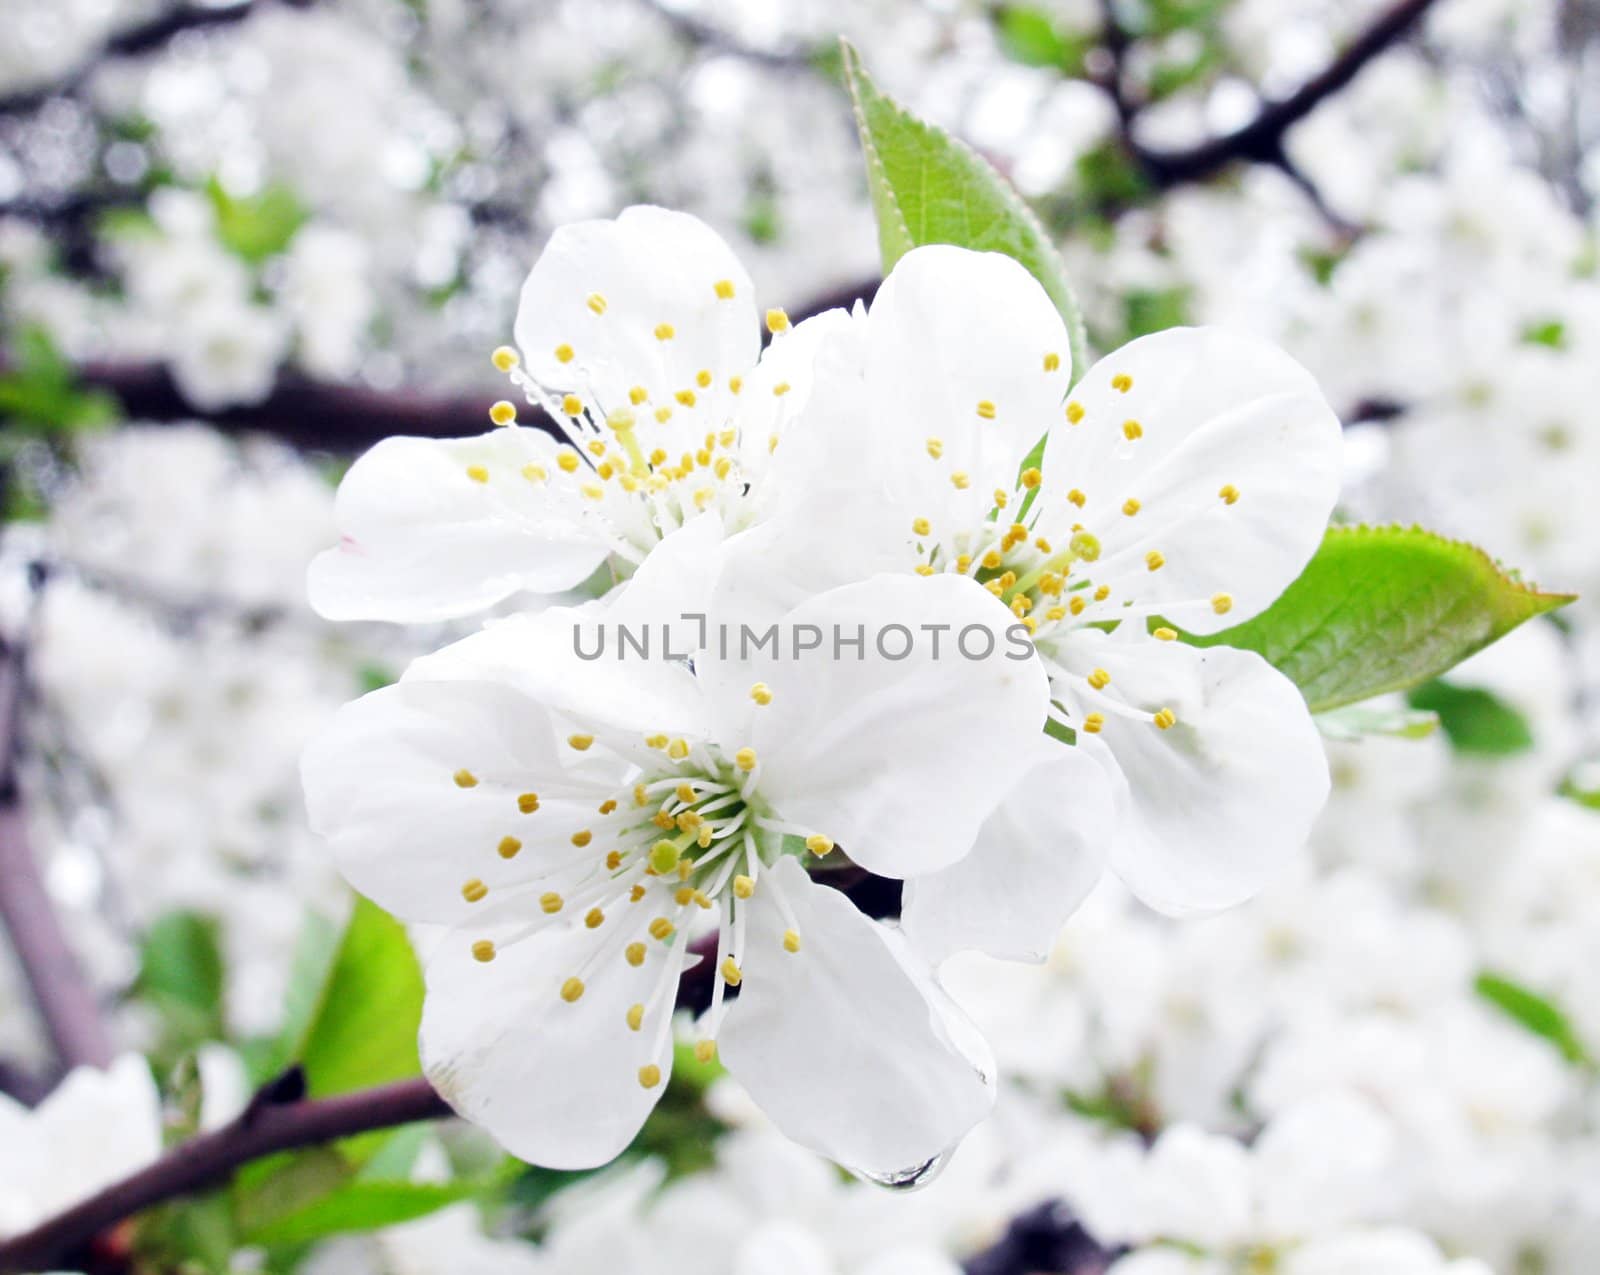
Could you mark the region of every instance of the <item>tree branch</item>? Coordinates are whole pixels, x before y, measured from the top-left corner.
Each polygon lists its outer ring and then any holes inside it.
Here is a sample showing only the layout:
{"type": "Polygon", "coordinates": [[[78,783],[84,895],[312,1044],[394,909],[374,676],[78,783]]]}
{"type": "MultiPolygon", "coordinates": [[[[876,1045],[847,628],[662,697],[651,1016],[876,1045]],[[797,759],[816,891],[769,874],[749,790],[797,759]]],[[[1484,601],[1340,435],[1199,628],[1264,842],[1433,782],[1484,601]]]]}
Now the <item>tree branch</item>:
{"type": "Polygon", "coordinates": [[[263,1089],[240,1116],[228,1125],[175,1147],[150,1166],[114,1184],[30,1230],[0,1244],[0,1274],[70,1268],[94,1238],[122,1220],[170,1199],[219,1183],[248,1162],[283,1151],[319,1145],[363,1132],[451,1116],[450,1108],[423,1079],[404,1081],[345,1095],[316,1100],[303,1100],[304,1075],[296,1067],[263,1089]]]}
{"type": "Polygon", "coordinates": [[[1288,97],[1263,103],[1255,119],[1240,128],[1187,149],[1157,150],[1143,146],[1133,137],[1132,122],[1137,110],[1122,97],[1121,60],[1129,39],[1108,4],[1105,43],[1115,62],[1112,78],[1116,88],[1112,95],[1123,123],[1123,139],[1133,157],[1148,178],[1161,188],[1207,179],[1234,162],[1242,160],[1284,166],[1284,140],[1289,130],[1312,112],[1318,105],[1350,84],[1371,61],[1401,40],[1423,17],[1436,0],[1398,0],[1375,18],[1337,58],[1288,97]]]}
{"type": "Polygon", "coordinates": [[[25,677],[25,643],[19,638],[0,641],[0,783],[0,922],[6,931],[56,1054],[65,1066],[108,1064],[114,1054],[95,994],[65,934],[29,843],[17,768],[20,751],[25,677]]]}

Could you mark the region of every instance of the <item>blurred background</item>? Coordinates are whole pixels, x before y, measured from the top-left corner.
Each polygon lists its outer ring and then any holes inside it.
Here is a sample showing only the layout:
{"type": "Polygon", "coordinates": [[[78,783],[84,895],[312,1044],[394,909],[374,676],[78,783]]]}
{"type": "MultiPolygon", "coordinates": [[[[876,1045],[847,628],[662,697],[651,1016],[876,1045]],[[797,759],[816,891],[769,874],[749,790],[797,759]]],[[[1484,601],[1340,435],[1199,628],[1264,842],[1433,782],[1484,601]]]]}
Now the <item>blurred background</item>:
{"type": "MultiPolygon", "coordinates": [[[[878,249],[835,39],[848,35],[885,91],[974,145],[1011,179],[1057,236],[1100,351],[1170,325],[1213,322],[1271,337],[1312,368],[1347,425],[1346,517],[1424,523],[1584,598],[1382,711],[1384,735],[1329,723],[1336,793],[1313,841],[1260,901],[1203,923],[1165,923],[1107,886],[1076,917],[1042,971],[958,957],[947,981],[992,1038],[1007,1080],[999,1111],[930,1191],[905,1198],[853,1183],[771,1135],[716,1069],[685,1067],[633,1155],[598,1177],[502,1173],[467,1202],[395,1229],[280,1248],[235,1237],[204,1257],[173,1227],[155,1269],[359,1271],[660,1271],[739,1275],[1089,1275],[1591,1274],[1600,1262],[1600,535],[1600,4],[1595,0],[472,0],[260,0],[176,7],[167,0],[5,0],[0,9],[0,920],[0,1089],[32,1102],[66,1063],[142,1051],[179,1107],[207,1072],[242,1090],[267,1075],[315,989],[351,900],[303,822],[298,750],[334,709],[450,634],[323,623],[304,604],[305,564],[332,540],[333,486],[359,450],[390,433],[476,434],[504,386],[488,355],[508,339],[519,286],[553,227],[648,201],[697,213],[748,263],[763,300],[798,317],[873,294],[878,249]],[[38,1012],[40,970],[63,999],[38,1012]]],[[[416,1161],[430,1181],[481,1169],[486,1152],[456,1131],[416,1161]]]]}

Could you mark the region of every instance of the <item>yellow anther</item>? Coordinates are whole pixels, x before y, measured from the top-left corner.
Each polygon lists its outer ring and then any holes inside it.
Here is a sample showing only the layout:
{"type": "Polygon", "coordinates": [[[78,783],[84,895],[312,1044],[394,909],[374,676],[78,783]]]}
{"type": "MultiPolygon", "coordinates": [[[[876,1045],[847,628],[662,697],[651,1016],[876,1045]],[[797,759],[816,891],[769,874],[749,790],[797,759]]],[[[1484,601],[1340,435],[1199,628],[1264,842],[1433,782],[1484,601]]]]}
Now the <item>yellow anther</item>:
{"type": "Polygon", "coordinates": [[[554,351],[554,355],[557,360],[564,364],[570,362],[574,357],[574,350],[569,344],[563,343],[555,347],[554,351]]]}
{"type": "Polygon", "coordinates": [[[541,483],[548,479],[548,473],[543,467],[534,463],[530,463],[523,466],[521,470],[522,476],[530,482],[541,483]]]}
{"type": "Polygon", "coordinates": [[[561,911],[564,905],[564,899],[558,892],[550,891],[540,895],[539,902],[541,909],[547,914],[555,914],[561,911]]]}
{"type": "Polygon", "coordinates": [[[516,350],[508,346],[500,346],[492,353],[491,360],[495,368],[502,373],[508,373],[518,365],[520,358],[516,350]]]}
{"type": "Polygon", "coordinates": [[[686,906],[693,901],[695,891],[691,886],[683,885],[678,888],[674,895],[674,901],[679,907],[686,906]]]}
{"type": "Polygon", "coordinates": [[[963,471],[957,471],[951,474],[951,481],[954,487],[959,490],[964,490],[968,488],[970,484],[970,479],[968,474],[963,471]]]}
{"type": "Polygon", "coordinates": [[[454,783],[459,787],[465,789],[475,787],[479,782],[476,776],[470,770],[463,768],[457,770],[452,777],[454,783]]]}
{"type": "Polygon", "coordinates": [[[607,302],[604,296],[596,292],[588,295],[586,299],[586,306],[597,315],[603,314],[607,308],[607,302]]]}
{"type": "Polygon", "coordinates": [[[991,400],[980,400],[976,407],[977,414],[981,419],[991,420],[995,418],[996,414],[996,406],[991,400]]]}
{"type": "Polygon", "coordinates": [[[832,839],[822,834],[812,834],[806,838],[805,844],[807,849],[813,854],[820,857],[828,854],[836,847],[832,839]]]}
{"type": "Polygon", "coordinates": [[[719,967],[719,972],[727,984],[734,987],[739,986],[742,981],[742,973],[738,965],[730,955],[724,959],[719,967]]]}
{"type": "Polygon", "coordinates": [[[729,388],[731,393],[738,395],[742,389],[742,377],[734,376],[729,378],[729,388]]]}
{"type": "Polygon", "coordinates": [[[620,867],[624,857],[623,852],[619,849],[614,849],[608,852],[604,861],[607,870],[615,872],[620,867]]]}
{"type": "Polygon", "coordinates": [[[773,699],[773,692],[765,682],[757,682],[752,685],[749,693],[751,698],[756,704],[764,706],[771,703],[773,699]]]}
{"type": "Polygon", "coordinates": [[[668,742],[668,736],[664,734],[656,734],[645,737],[644,741],[647,747],[658,750],[667,748],[668,742]]]}
{"type": "Polygon", "coordinates": [[[514,858],[520,851],[523,843],[517,838],[510,836],[504,836],[497,845],[497,852],[500,857],[508,860],[514,858]]]}
{"type": "Polygon", "coordinates": [[[604,498],[604,488],[597,483],[589,482],[581,485],[579,490],[585,498],[598,502],[604,498]]]}
{"type": "Polygon", "coordinates": [[[661,323],[656,326],[654,330],[654,335],[658,341],[666,341],[672,339],[675,334],[675,328],[669,323],[661,323]]]}
{"type": "Polygon", "coordinates": [[[568,737],[567,742],[569,746],[578,751],[585,751],[591,747],[594,741],[594,736],[586,734],[573,734],[568,737]]]}
{"type": "Polygon", "coordinates": [[[679,801],[691,804],[697,800],[697,795],[693,787],[687,782],[679,782],[674,791],[679,801]]]}
{"type": "Polygon", "coordinates": [[[1235,503],[1239,498],[1240,493],[1236,486],[1230,483],[1222,486],[1219,491],[1219,496],[1226,504],[1231,505],[1235,503]]]}
{"type": "Polygon", "coordinates": [[[674,397],[682,405],[686,407],[693,407],[697,401],[697,397],[692,389],[684,389],[677,392],[674,397]]]}
{"type": "Polygon", "coordinates": [[[557,465],[564,472],[570,474],[575,472],[581,467],[581,462],[576,452],[570,449],[562,448],[557,455],[557,465]]]}
{"type": "MultiPolygon", "coordinates": [[[[606,421],[607,426],[616,433],[622,434],[634,428],[637,422],[637,418],[630,408],[619,408],[608,414],[606,421]]],[[[604,444],[600,443],[600,451],[604,452],[604,444]]]]}
{"type": "Polygon", "coordinates": [[[472,878],[464,883],[461,889],[462,896],[468,903],[474,903],[482,900],[488,894],[488,889],[484,882],[477,878],[472,878]]]}
{"type": "Polygon", "coordinates": [[[1033,600],[1026,595],[1019,595],[1013,599],[1010,608],[1014,615],[1020,619],[1026,617],[1033,607],[1033,600]]]}
{"type": "Polygon", "coordinates": [[[635,406],[642,405],[648,398],[648,392],[643,386],[635,386],[629,389],[629,399],[631,404],[635,406]]]}
{"type": "Polygon", "coordinates": [[[538,810],[540,804],[538,794],[531,792],[524,792],[517,797],[517,804],[520,811],[525,814],[529,814],[538,810]]]}
{"type": "Polygon", "coordinates": [[[626,1011],[625,1019],[630,1029],[636,1032],[640,1030],[644,1013],[644,1005],[636,1003],[626,1011]]]}
{"type": "Polygon", "coordinates": [[[958,574],[965,574],[969,572],[972,565],[972,559],[970,555],[966,554],[960,554],[955,561],[955,568],[958,574]]]}
{"type": "Polygon", "coordinates": [[[776,334],[787,330],[790,326],[790,321],[785,311],[779,308],[774,308],[766,311],[765,320],[769,332],[776,334]]]}
{"type": "Polygon", "coordinates": [[[997,582],[1001,585],[1002,589],[1009,589],[1015,585],[1017,581],[1017,577],[1014,571],[1008,570],[999,577],[997,582]]]}
{"type": "Polygon", "coordinates": [[[1023,471],[1020,481],[1024,489],[1035,490],[1040,486],[1042,479],[1042,472],[1037,467],[1031,467],[1023,471]]]}
{"type": "Polygon", "coordinates": [[[591,830],[584,829],[573,833],[570,839],[572,844],[579,848],[584,848],[588,846],[592,840],[593,834],[591,830]]]}
{"type": "Polygon", "coordinates": [[[996,488],[992,493],[994,501],[998,509],[1006,509],[1009,499],[1008,495],[1003,489],[996,488]]]}
{"type": "Polygon", "coordinates": [[[1171,709],[1165,707],[1154,714],[1153,720],[1155,725],[1162,730],[1170,729],[1176,722],[1176,718],[1171,709]]]}
{"type": "Polygon", "coordinates": [[[1153,635],[1157,640],[1164,641],[1175,641],[1178,635],[1175,630],[1168,627],[1158,627],[1153,631],[1153,635]]]}
{"type": "Polygon", "coordinates": [[[1075,616],[1081,615],[1087,604],[1084,598],[1080,595],[1074,595],[1069,602],[1069,608],[1072,615],[1075,616]]]}
{"type": "Polygon", "coordinates": [[[1100,585],[1094,591],[1094,599],[1097,601],[1103,601],[1110,596],[1110,587],[1107,585],[1100,585]]]}
{"type": "Polygon", "coordinates": [[[991,548],[986,551],[981,560],[981,565],[986,569],[997,569],[1003,564],[1003,554],[997,549],[991,548]]]}
{"type": "Polygon", "coordinates": [[[913,533],[919,536],[925,536],[931,533],[931,524],[927,518],[919,517],[913,520],[912,525],[912,529],[913,533]]]}
{"type": "Polygon", "coordinates": [[[1071,537],[1069,544],[1069,549],[1076,558],[1086,562],[1094,562],[1099,558],[1101,551],[1101,545],[1097,538],[1092,533],[1085,531],[1077,531],[1071,537]]]}
{"type": "Polygon", "coordinates": [[[1139,439],[1143,434],[1142,425],[1136,420],[1131,419],[1124,422],[1122,429],[1125,438],[1131,441],[1139,439]]]}
{"type": "Polygon", "coordinates": [[[996,597],[1000,597],[1005,592],[1005,587],[997,578],[984,583],[984,587],[996,597]]]}
{"type": "Polygon", "coordinates": [[[694,1047],[694,1055],[697,1061],[703,1064],[709,1064],[715,1056],[716,1050],[715,1042],[711,1040],[699,1040],[694,1047]]]}
{"type": "Polygon", "coordinates": [[[934,567],[930,564],[926,563],[919,563],[914,568],[915,573],[924,577],[930,577],[936,574],[934,567]]]}
{"type": "Polygon", "coordinates": [[[741,874],[735,876],[733,884],[735,896],[742,900],[751,898],[755,889],[755,881],[747,875],[741,874]]]}
{"type": "Polygon", "coordinates": [[[664,916],[654,918],[650,923],[648,931],[652,937],[660,941],[665,941],[675,933],[675,927],[670,919],[664,916]]]}
{"type": "Polygon", "coordinates": [[[487,963],[495,959],[496,953],[495,944],[489,940],[477,940],[471,946],[471,953],[475,960],[481,963],[487,963]]]}
{"type": "Polygon", "coordinates": [[[935,459],[941,458],[943,453],[943,443],[941,439],[936,437],[931,437],[926,440],[926,449],[929,456],[935,459]]]}
{"type": "Polygon", "coordinates": [[[597,439],[591,439],[587,445],[587,450],[594,456],[598,458],[603,457],[606,453],[606,445],[603,440],[597,439]]]}
{"type": "Polygon", "coordinates": [[[1066,418],[1070,424],[1075,425],[1081,422],[1085,415],[1085,410],[1079,402],[1069,402],[1065,410],[1066,418]]]}
{"type": "Polygon", "coordinates": [[[704,910],[708,910],[713,906],[712,901],[703,891],[696,889],[692,891],[692,901],[699,907],[704,910]]]}
{"type": "Polygon", "coordinates": [[[1216,593],[1211,599],[1211,606],[1215,614],[1222,615],[1227,613],[1232,609],[1233,603],[1232,595],[1225,593],[1216,593]]]}
{"type": "Polygon", "coordinates": [[[584,994],[585,986],[581,979],[574,977],[570,977],[563,982],[560,991],[561,999],[568,1003],[574,1003],[584,994]]]}
{"type": "MultiPolygon", "coordinates": [[[[656,409],[654,413],[654,417],[657,423],[665,423],[671,418],[673,413],[671,407],[667,406],[661,406],[656,409]]],[[[665,452],[660,453],[662,461],[666,459],[665,452]]],[[[660,464],[661,460],[655,460],[653,464],[660,464]]]]}
{"type": "Polygon", "coordinates": [[[1046,353],[1043,358],[1043,368],[1046,373],[1058,371],[1061,365],[1061,360],[1059,354],[1053,353],[1046,353]]]}
{"type": "Polygon", "coordinates": [[[1063,620],[1066,615],[1066,608],[1058,605],[1050,607],[1044,614],[1044,618],[1049,622],[1057,622],[1063,620]]]}
{"type": "Polygon", "coordinates": [[[1161,568],[1165,563],[1165,557],[1158,551],[1153,550],[1146,554],[1145,559],[1146,564],[1149,571],[1153,572],[1161,568]]]}
{"type": "Polygon", "coordinates": [[[677,868],[680,858],[680,851],[675,842],[668,840],[660,840],[653,845],[649,860],[650,866],[659,874],[666,875],[677,868]]]}
{"type": "Polygon", "coordinates": [[[635,784],[633,791],[633,798],[635,806],[642,807],[648,804],[648,795],[643,784],[635,784]]]}
{"type": "Polygon", "coordinates": [[[798,931],[791,928],[785,930],[782,939],[784,949],[791,954],[800,952],[801,940],[798,931]]]}
{"type": "Polygon", "coordinates": [[[1037,632],[1038,625],[1038,618],[1033,616],[1022,616],[1021,622],[1026,631],[1031,635],[1037,632]]]}
{"type": "Polygon", "coordinates": [[[1105,720],[1104,716],[1097,712],[1092,712],[1085,717],[1081,727],[1086,733],[1097,734],[1102,730],[1105,720]]]}
{"type": "Polygon", "coordinates": [[[629,897],[631,903],[636,903],[643,899],[647,893],[646,887],[642,884],[636,884],[631,888],[629,897]]]}
{"type": "Polygon", "coordinates": [[[1136,499],[1130,498],[1122,505],[1122,511],[1124,515],[1131,517],[1137,514],[1141,508],[1141,503],[1136,499]]]}
{"type": "Polygon", "coordinates": [[[757,764],[757,753],[752,747],[745,747],[738,750],[734,758],[735,764],[739,769],[748,773],[754,769],[757,764]]]}
{"type": "Polygon", "coordinates": [[[676,829],[677,825],[673,815],[663,810],[657,812],[652,818],[652,823],[666,831],[672,831],[676,829]]]}
{"type": "Polygon", "coordinates": [[[694,870],[694,861],[691,859],[685,859],[678,865],[678,875],[681,880],[687,880],[694,870]]]}
{"type": "Polygon", "coordinates": [[[582,402],[576,394],[567,393],[562,400],[562,411],[569,416],[578,416],[582,411],[582,402]]]}
{"type": "Polygon", "coordinates": [[[714,287],[715,296],[723,300],[732,299],[735,294],[735,285],[731,280],[722,279],[715,282],[714,287]]]}
{"type": "MultiPolygon", "coordinates": [[[[1038,590],[1043,596],[1059,597],[1064,587],[1064,577],[1058,573],[1046,572],[1040,579],[1038,583],[1038,590]]],[[[1039,543],[1040,550],[1047,553],[1051,550],[1047,547],[1047,543],[1042,540],[1039,543]]]]}
{"type": "Polygon", "coordinates": [[[471,465],[466,468],[466,474],[472,481],[482,484],[489,482],[489,473],[486,467],[479,465],[471,465]]]}
{"type": "Polygon", "coordinates": [[[601,803],[597,808],[597,812],[603,815],[607,815],[614,812],[618,807],[618,802],[613,798],[608,798],[601,803]]]}
{"type": "Polygon", "coordinates": [[[775,397],[781,397],[789,393],[792,387],[787,381],[781,381],[774,385],[772,392],[775,397]]]}
{"type": "Polygon", "coordinates": [[[505,426],[515,421],[517,414],[516,406],[505,399],[492,404],[489,413],[490,419],[496,426],[505,426]]]}
{"type": "Polygon", "coordinates": [[[1111,682],[1111,676],[1108,671],[1102,668],[1096,668],[1089,675],[1087,680],[1090,686],[1097,690],[1101,690],[1111,682]]]}
{"type": "Polygon", "coordinates": [[[1083,507],[1086,501],[1086,497],[1085,493],[1075,488],[1070,490],[1067,497],[1069,501],[1079,508],[1083,507]]]}
{"type": "Polygon", "coordinates": [[[639,1069],[638,1078],[640,1085],[646,1089],[655,1088],[661,1081],[661,1070],[656,1064],[647,1064],[639,1069]]]}
{"type": "Polygon", "coordinates": [[[647,947],[643,942],[635,941],[628,943],[624,950],[625,959],[632,966],[637,967],[642,965],[647,955],[647,947]]]}
{"type": "Polygon", "coordinates": [[[696,383],[701,388],[708,388],[712,382],[712,374],[709,370],[703,369],[696,374],[696,383]]]}
{"type": "Polygon", "coordinates": [[[686,740],[679,738],[672,740],[667,749],[668,754],[672,759],[681,761],[689,756],[690,748],[686,740]]]}

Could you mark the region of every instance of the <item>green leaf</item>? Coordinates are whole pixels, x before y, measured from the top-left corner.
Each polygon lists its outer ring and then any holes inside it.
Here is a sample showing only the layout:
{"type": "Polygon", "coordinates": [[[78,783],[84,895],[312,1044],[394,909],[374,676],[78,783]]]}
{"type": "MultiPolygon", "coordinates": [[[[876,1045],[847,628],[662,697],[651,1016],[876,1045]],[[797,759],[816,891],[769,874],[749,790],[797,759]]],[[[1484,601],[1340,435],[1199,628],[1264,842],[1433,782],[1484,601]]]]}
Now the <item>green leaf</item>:
{"type": "Polygon", "coordinates": [[[999,7],[994,14],[997,40],[1002,51],[1010,60],[1029,66],[1059,70],[1067,74],[1077,74],[1081,72],[1084,57],[1092,42],[1083,34],[1064,32],[1046,8],[1032,5],[1005,4],[999,7]]]}
{"type": "Polygon", "coordinates": [[[218,237],[223,246],[248,263],[256,265],[285,250],[308,215],[289,189],[278,185],[270,186],[254,196],[240,197],[230,195],[215,178],[208,183],[207,191],[215,211],[218,237]]]}
{"type": "Polygon", "coordinates": [[[1514,755],[1531,749],[1535,741],[1528,723],[1521,713],[1486,689],[1458,685],[1439,679],[1415,688],[1407,696],[1412,707],[1436,714],[1455,752],[1469,755],[1501,757],[1514,755]]]}
{"type": "Polygon", "coordinates": [[[423,996],[423,981],[417,961],[401,924],[366,899],[358,899],[295,1055],[305,1067],[309,1096],[322,1097],[420,1075],[417,1039],[423,996]]]}
{"type": "Polygon", "coordinates": [[[1559,789],[1560,795],[1588,809],[1600,811],[1600,762],[1591,760],[1578,764],[1563,780],[1559,789]]]}
{"type": "Polygon", "coordinates": [[[1358,704],[1354,704],[1317,714],[1314,721],[1325,738],[1347,741],[1375,735],[1409,739],[1422,739],[1434,733],[1440,726],[1439,717],[1432,712],[1358,704]]]}
{"type": "Polygon", "coordinates": [[[103,392],[80,390],[69,362],[61,355],[47,329],[31,323],[17,330],[9,344],[7,365],[0,375],[0,420],[22,433],[61,435],[102,427],[117,418],[117,402],[103,392]]]}
{"type": "Polygon", "coordinates": [[[1588,1051],[1563,1011],[1546,999],[1522,985],[1502,975],[1485,970],[1475,981],[1475,988],[1479,996],[1530,1032],[1548,1041],[1558,1049],[1567,1061],[1580,1064],[1588,1061],[1588,1051]]]}
{"type": "Polygon", "coordinates": [[[1405,690],[1445,672],[1527,620],[1573,601],[1573,595],[1540,592],[1506,573],[1481,549],[1416,528],[1330,527],[1320,548],[1304,571],[1266,611],[1244,623],[1208,637],[1190,639],[1198,646],[1227,645],[1258,652],[1299,686],[1313,712],[1319,713],[1384,693],[1405,690]]]}
{"type": "Polygon", "coordinates": [[[867,164],[869,188],[877,220],[884,272],[915,246],[937,243],[1008,254],[1029,270],[1042,285],[1066,322],[1074,377],[1086,370],[1087,360],[1082,317],[1059,256],[1039,220],[994,169],[968,146],[916,117],[878,90],[863,68],[855,48],[842,41],[843,63],[867,164]]]}
{"type": "Polygon", "coordinates": [[[422,1217],[439,1209],[503,1189],[522,1166],[513,1161],[499,1171],[484,1177],[465,1178],[445,1183],[423,1183],[400,1180],[371,1180],[364,1178],[348,1182],[300,1206],[274,1214],[261,1211],[258,1204],[242,1228],[244,1243],[274,1246],[306,1243],[337,1234],[374,1230],[422,1217]]]}
{"type": "Polygon", "coordinates": [[[224,1038],[224,990],[225,970],[216,921],[193,912],[181,911],[163,915],[147,930],[141,945],[139,974],[133,991],[154,1006],[162,1020],[167,1047],[175,1051],[192,1048],[203,1041],[224,1038]]]}

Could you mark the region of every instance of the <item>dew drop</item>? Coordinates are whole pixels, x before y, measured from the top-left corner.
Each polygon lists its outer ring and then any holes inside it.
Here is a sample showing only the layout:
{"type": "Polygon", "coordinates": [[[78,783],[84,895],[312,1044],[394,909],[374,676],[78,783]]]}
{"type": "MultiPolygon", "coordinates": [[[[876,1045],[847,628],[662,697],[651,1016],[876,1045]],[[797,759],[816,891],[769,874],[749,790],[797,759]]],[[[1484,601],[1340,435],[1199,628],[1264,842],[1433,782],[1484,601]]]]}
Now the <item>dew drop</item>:
{"type": "Polygon", "coordinates": [[[941,1174],[955,1152],[952,1146],[918,1165],[905,1169],[883,1172],[852,1170],[859,1178],[896,1191],[914,1191],[929,1185],[941,1174]]]}

